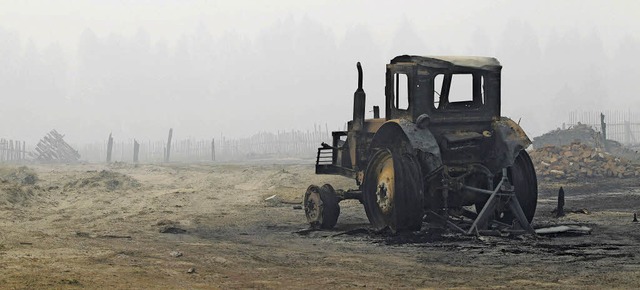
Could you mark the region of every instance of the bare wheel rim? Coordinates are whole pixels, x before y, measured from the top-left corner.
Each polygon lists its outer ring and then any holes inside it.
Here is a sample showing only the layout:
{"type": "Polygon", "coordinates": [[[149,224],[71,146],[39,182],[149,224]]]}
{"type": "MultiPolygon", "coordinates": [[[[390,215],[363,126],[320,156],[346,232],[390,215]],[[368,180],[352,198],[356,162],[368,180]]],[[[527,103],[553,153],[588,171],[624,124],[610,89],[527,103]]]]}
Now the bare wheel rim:
{"type": "Polygon", "coordinates": [[[310,185],[305,193],[304,200],[304,208],[306,217],[308,221],[312,227],[319,227],[322,223],[322,213],[324,205],[322,200],[320,196],[320,188],[314,185],[310,185]]]}

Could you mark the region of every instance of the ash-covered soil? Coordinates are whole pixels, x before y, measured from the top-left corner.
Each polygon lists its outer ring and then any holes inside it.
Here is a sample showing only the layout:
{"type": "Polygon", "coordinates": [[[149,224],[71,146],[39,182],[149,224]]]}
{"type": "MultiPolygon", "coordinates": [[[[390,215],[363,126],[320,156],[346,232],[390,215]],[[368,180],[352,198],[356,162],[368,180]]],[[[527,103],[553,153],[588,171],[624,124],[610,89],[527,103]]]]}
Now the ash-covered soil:
{"type": "Polygon", "coordinates": [[[640,184],[635,180],[590,179],[571,183],[540,181],[540,197],[534,225],[580,224],[593,228],[591,235],[530,238],[488,237],[477,238],[448,233],[425,232],[388,236],[371,232],[362,206],[356,201],[343,201],[337,227],[329,231],[307,231],[303,210],[296,209],[308,184],[331,183],[336,189],[356,186],[351,180],[339,177],[315,175],[313,165],[230,164],[222,165],[203,164],[133,165],[119,163],[112,165],[66,165],[17,167],[0,165],[0,288],[17,289],[49,288],[178,289],[205,288],[313,288],[503,288],[598,289],[621,288],[640,289],[640,223],[632,223],[633,211],[640,211],[640,184]],[[550,212],[555,208],[557,188],[565,188],[567,210],[576,211],[558,219],[550,212]]]}

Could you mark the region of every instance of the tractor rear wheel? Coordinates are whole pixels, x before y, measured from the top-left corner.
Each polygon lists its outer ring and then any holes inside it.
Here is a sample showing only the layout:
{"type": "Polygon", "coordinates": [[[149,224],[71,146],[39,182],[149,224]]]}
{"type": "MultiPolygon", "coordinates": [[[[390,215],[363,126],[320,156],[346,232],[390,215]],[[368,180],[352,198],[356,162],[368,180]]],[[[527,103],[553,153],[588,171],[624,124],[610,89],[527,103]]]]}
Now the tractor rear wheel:
{"type": "Polygon", "coordinates": [[[363,188],[363,203],[369,220],[375,229],[381,230],[387,227],[393,232],[409,230],[413,231],[420,230],[422,224],[424,195],[420,167],[415,157],[410,154],[401,154],[388,149],[377,150],[370,160],[365,172],[363,188]]]}
{"type": "Polygon", "coordinates": [[[307,220],[312,228],[331,229],[336,225],[340,212],[339,203],[340,199],[331,185],[326,184],[321,187],[314,185],[310,185],[305,193],[303,200],[303,206],[307,220]]]}
{"type": "MultiPolygon", "coordinates": [[[[533,163],[528,153],[524,150],[522,150],[515,159],[513,166],[508,169],[507,173],[510,181],[514,187],[516,197],[529,223],[532,221],[536,210],[538,193],[537,182],[537,178],[533,164],[533,163]]],[[[499,221],[507,223],[511,223],[515,217],[511,211],[506,211],[500,217],[499,221]]]]}
{"type": "MultiPolygon", "coordinates": [[[[534,167],[530,157],[525,150],[521,150],[515,160],[513,165],[507,168],[508,179],[514,188],[516,197],[528,222],[531,223],[536,210],[538,193],[537,184],[537,179],[534,167]]],[[[498,205],[493,219],[510,225],[516,217],[509,209],[506,201],[498,205]]],[[[476,203],[476,209],[478,214],[486,202],[476,203]]],[[[501,180],[503,174],[498,174],[495,178],[496,183],[501,180]]]]}

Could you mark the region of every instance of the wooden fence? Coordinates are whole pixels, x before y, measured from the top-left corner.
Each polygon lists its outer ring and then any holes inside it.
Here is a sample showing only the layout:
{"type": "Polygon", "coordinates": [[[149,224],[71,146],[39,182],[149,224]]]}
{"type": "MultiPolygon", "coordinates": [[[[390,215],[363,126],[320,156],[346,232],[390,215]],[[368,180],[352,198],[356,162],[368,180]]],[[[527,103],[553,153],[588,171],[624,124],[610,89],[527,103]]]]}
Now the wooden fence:
{"type": "MultiPolygon", "coordinates": [[[[246,138],[228,138],[223,136],[206,140],[198,140],[193,138],[171,141],[170,151],[170,161],[182,162],[235,161],[262,159],[281,159],[285,158],[308,159],[314,159],[322,142],[332,143],[330,132],[317,128],[313,131],[282,131],[275,133],[262,132],[246,138]]],[[[142,163],[156,163],[164,161],[168,141],[148,141],[135,140],[139,144],[138,161],[142,163]]],[[[73,146],[79,151],[82,160],[90,162],[106,162],[108,142],[106,138],[103,142],[73,146]]],[[[133,162],[134,150],[134,140],[117,140],[117,136],[113,136],[111,162],[133,162]]]]}
{"type": "Polygon", "coordinates": [[[606,135],[607,139],[614,140],[628,146],[636,147],[640,145],[640,118],[629,110],[628,111],[616,110],[606,110],[604,111],[574,111],[569,113],[569,123],[563,126],[569,126],[576,125],[578,122],[589,125],[598,132],[602,132],[601,121],[601,114],[603,114],[606,131],[606,135]]]}
{"type": "Polygon", "coordinates": [[[4,139],[0,139],[0,162],[21,162],[25,160],[26,156],[26,145],[25,141],[10,140],[4,139]]]}

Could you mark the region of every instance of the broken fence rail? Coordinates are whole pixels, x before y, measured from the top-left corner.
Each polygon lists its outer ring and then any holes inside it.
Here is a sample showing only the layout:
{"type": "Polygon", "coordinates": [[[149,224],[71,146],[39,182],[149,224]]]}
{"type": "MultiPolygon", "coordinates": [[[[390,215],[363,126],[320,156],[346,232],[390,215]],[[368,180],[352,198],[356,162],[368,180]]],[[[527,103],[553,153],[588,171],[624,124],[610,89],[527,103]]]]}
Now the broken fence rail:
{"type": "Polygon", "coordinates": [[[21,162],[25,160],[26,156],[26,142],[22,141],[6,139],[2,138],[4,139],[0,139],[0,162],[21,162]]]}

